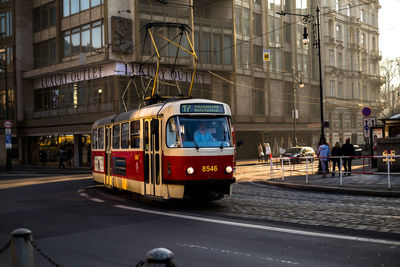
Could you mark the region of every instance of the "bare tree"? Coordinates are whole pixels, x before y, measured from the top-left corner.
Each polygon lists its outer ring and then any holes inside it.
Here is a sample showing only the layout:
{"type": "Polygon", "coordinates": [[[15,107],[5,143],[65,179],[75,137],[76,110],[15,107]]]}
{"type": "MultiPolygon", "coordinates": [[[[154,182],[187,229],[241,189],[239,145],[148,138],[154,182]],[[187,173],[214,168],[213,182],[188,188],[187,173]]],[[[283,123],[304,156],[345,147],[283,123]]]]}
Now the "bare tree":
{"type": "Polygon", "coordinates": [[[380,73],[383,79],[382,84],[380,91],[380,96],[383,103],[383,109],[381,113],[381,117],[389,117],[395,114],[400,113],[400,57],[395,59],[386,59],[381,62],[380,67],[380,73]]]}

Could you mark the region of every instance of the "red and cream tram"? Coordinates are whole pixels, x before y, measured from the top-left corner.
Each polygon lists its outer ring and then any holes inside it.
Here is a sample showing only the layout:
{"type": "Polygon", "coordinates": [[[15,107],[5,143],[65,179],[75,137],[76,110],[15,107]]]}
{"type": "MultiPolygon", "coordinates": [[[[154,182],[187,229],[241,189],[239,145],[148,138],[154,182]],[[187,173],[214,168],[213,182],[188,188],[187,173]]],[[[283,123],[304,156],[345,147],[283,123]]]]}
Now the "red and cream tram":
{"type": "Polygon", "coordinates": [[[187,99],[155,104],[98,120],[92,125],[92,165],[93,179],[108,186],[135,192],[142,195],[157,197],[164,199],[199,198],[214,200],[230,194],[232,184],[236,181],[233,176],[234,152],[233,136],[231,124],[231,111],[227,104],[209,100],[199,99],[187,99]]]}

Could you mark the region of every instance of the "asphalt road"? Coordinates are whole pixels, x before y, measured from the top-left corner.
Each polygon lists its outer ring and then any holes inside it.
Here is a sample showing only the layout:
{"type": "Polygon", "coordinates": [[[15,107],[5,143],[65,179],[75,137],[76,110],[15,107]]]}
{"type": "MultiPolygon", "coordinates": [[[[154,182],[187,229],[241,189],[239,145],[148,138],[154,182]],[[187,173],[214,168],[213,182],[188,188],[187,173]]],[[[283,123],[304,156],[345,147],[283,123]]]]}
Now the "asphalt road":
{"type": "MultiPolygon", "coordinates": [[[[0,248],[8,241],[12,230],[22,227],[32,230],[35,243],[46,254],[63,266],[134,266],[139,260],[144,260],[147,252],[155,247],[165,247],[174,252],[176,266],[388,266],[400,266],[400,241],[398,226],[400,217],[398,199],[391,199],[393,206],[389,206],[389,198],[362,198],[354,196],[344,198],[340,195],[300,192],[251,184],[236,184],[233,196],[210,204],[199,204],[183,202],[158,202],[133,199],[127,194],[97,186],[93,187],[91,181],[82,176],[67,176],[26,178],[10,177],[0,182],[0,248]],[[382,224],[380,229],[358,229],[361,213],[372,213],[376,224],[382,224]],[[388,214],[381,214],[382,207],[388,207],[388,214]],[[353,222],[341,227],[340,223],[351,221],[354,216],[353,222]]],[[[8,250],[0,255],[0,266],[10,266],[8,250]]],[[[35,253],[36,266],[52,266],[42,257],[35,253]]],[[[375,222],[365,214],[371,224],[375,222]]]]}

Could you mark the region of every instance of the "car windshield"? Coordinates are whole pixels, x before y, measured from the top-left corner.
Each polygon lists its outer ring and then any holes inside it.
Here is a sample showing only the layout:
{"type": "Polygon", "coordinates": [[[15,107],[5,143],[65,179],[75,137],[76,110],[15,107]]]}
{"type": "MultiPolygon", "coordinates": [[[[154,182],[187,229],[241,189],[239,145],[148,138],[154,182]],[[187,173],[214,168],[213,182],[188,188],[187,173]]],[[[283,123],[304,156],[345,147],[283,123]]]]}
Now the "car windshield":
{"type": "Polygon", "coordinates": [[[286,153],[296,154],[300,152],[301,150],[301,148],[291,148],[287,150],[286,153]]]}
{"type": "Polygon", "coordinates": [[[169,119],[167,125],[166,137],[167,139],[167,146],[170,147],[198,148],[205,147],[232,147],[232,139],[229,126],[228,118],[225,116],[214,117],[202,116],[197,117],[189,116],[174,116],[169,119]]]}

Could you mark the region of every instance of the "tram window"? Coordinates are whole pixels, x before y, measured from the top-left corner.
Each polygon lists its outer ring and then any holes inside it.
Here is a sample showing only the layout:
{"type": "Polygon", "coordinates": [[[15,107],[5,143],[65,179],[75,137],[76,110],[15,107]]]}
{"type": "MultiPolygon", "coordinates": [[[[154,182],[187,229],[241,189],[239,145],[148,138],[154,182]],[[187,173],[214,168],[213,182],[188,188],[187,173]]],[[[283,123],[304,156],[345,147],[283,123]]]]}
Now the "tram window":
{"type": "Polygon", "coordinates": [[[121,148],[129,148],[129,123],[124,123],[122,124],[121,125],[121,148]]]}
{"type": "Polygon", "coordinates": [[[149,124],[146,120],[144,128],[144,142],[145,150],[148,151],[149,149],[149,133],[148,135],[149,128],[149,124]]]}
{"type": "Polygon", "coordinates": [[[138,120],[131,122],[131,148],[140,148],[140,121],[138,120]]]}
{"type": "Polygon", "coordinates": [[[104,149],[104,128],[99,128],[98,135],[98,149],[104,149]]]}
{"type": "Polygon", "coordinates": [[[160,183],[160,155],[158,154],[156,154],[155,160],[156,158],[156,162],[155,165],[156,163],[155,169],[156,167],[155,175],[156,173],[156,184],[159,185],[160,183]]]}
{"type": "Polygon", "coordinates": [[[94,129],[92,132],[92,140],[93,138],[92,145],[92,149],[97,149],[98,135],[98,129],[94,129]]]}
{"type": "Polygon", "coordinates": [[[167,124],[166,136],[167,140],[167,146],[170,147],[180,147],[179,136],[178,132],[177,119],[176,117],[171,117],[173,118],[170,118],[167,124]]]}
{"type": "Polygon", "coordinates": [[[112,146],[115,150],[116,149],[120,148],[120,126],[119,124],[114,126],[113,127],[113,137],[112,146]]]}

